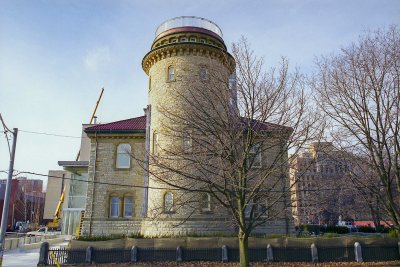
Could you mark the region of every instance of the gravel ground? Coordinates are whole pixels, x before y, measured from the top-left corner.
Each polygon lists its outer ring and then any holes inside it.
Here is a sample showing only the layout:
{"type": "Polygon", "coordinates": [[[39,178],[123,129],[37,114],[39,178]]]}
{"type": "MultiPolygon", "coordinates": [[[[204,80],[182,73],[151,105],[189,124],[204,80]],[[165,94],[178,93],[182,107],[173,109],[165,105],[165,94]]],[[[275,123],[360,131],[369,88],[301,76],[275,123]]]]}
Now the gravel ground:
{"type": "MultiPolygon", "coordinates": [[[[274,266],[293,267],[356,267],[365,267],[400,267],[400,261],[391,261],[389,262],[366,262],[362,263],[350,262],[339,262],[319,263],[315,264],[311,263],[295,262],[284,262],[264,263],[260,262],[251,264],[252,267],[274,266]]],[[[221,267],[231,267],[238,266],[238,263],[232,263],[210,262],[189,262],[177,264],[176,262],[154,262],[150,263],[123,264],[113,263],[115,264],[93,264],[88,266],[95,267],[129,267],[127,266],[136,267],[147,267],[157,266],[175,267],[173,266],[182,267],[221,267]]],[[[70,266],[83,266],[81,265],[67,265],[70,266]]]]}

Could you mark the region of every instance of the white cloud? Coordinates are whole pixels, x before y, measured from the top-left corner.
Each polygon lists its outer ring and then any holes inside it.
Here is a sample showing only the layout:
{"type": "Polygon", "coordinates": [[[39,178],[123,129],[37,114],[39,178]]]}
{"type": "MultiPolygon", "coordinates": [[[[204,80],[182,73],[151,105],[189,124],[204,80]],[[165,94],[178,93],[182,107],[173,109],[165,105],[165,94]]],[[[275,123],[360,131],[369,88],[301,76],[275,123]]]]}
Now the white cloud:
{"type": "Polygon", "coordinates": [[[103,67],[107,66],[111,61],[111,54],[110,49],[107,45],[103,47],[97,47],[92,49],[88,51],[84,59],[84,63],[86,68],[91,71],[96,71],[103,67]]]}

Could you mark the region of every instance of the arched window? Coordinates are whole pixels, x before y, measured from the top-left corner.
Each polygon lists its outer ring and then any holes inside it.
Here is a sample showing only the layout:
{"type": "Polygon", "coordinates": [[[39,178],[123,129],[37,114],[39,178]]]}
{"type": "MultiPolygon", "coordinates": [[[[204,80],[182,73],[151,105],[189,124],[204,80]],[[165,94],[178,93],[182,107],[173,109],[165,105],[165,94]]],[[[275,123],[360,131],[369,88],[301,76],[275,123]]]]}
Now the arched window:
{"type": "Polygon", "coordinates": [[[124,196],[124,208],[123,217],[133,217],[133,197],[131,196],[124,196]]]}
{"type": "Polygon", "coordinates": [[[174,199],[173,193],[171,192],[166,192],[164,196],[164,211],[168,213],[169,211],[169,213],[173,211],[174,199]]]}
{"type": "Polygon", "coordinates": [[[201,198],[201,210],[204,211],[211,211],[211,197],[209,193],[202,193],[201,198]]]}
{"type": "Polygon", "coordinates": [[[119,197],[115,196],[111,196],[110,199],[110,217],[115,218],[119,217],[120,207],[120,201],[119,197]]]}
{"type": "Polygon", "coordinates": [[[175,71],[174,66],[169,66],[168,69],[168,81],[174,81],[175,79],[175,71]]]}
{"type": "Polygon", "coordinates": [[[158,137],[159,137],[157,132],[154,132],[153,135],[153,153],[154,155],[158,155],[158,151],[159,141],[158,137]]]}
{"type": "Polygon", "coordinates": [[[131,150],[131,146],[128,144],[119,144],[117,148],[117,152],[116,167],[119,168],[130,168],[131,150]]]}

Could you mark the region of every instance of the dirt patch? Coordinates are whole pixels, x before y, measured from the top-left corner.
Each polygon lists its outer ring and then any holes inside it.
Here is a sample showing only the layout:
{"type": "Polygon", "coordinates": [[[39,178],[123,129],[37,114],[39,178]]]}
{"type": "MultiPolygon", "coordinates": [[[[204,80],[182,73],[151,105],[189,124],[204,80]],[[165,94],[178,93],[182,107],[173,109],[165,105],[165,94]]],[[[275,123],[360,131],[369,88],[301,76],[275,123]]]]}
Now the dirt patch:
{"type": "MultiPolygon", "coordinates": [[[[260,262],[252,263],[251,266],[254,267],[275,266],[274,267],[280,266],[285,267],[360,267],[400,267],[400,261],[389,261],[387,262],[365,262],[361,263],[353,262],[337,262],[321,263],[313,264],[315,263],[293,262],[271,262],[273,263],[265,262],[266,263],[260,262]]],[[[134,267],[151,267],[155,266],[180,267],[231,267],[238,266],[238,263],[232,263],[210,262],[187,262],[183,263],[169,262],[149,262],[151,263],[121,264],[116,263],[110,264],[98,264],[86,265],[84,266],[99,267],[134,267]]],[[[64,265],[67,266],[78,266],[82,267],[82,265],[64,265]]]]}

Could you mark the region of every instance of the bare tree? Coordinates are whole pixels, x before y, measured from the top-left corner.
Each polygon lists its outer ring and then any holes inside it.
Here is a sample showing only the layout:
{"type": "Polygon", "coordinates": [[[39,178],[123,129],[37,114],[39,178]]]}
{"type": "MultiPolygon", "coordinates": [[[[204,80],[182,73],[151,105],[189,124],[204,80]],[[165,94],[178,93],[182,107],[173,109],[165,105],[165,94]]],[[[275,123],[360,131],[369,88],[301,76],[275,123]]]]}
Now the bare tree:
{"type": "MultiPolygon", "coordinates": [[[[320,136],[321,118],[309,105],[310,96],[305,93],[303,79],[299,72],[289,73],[287,60],[283,58],[279,68],[265,71],[263,59],[256,56],[250,48],[248,43],[244,38],[233,45],[233,54],[235,65],[230,68],[235,69],[236,85],[228,83],[230,74],[213,69],[204,74],[201,85],[188,86],[184,92],[177,91],[156,108],[162,115],[163,131],[154,136],[149,164],[150,179],[154,181],[153,186],[168,187],[177,191],[174,197],[174,208],[167,200],[159,210],[172,209],[182,209],[187,217],[194,216],[199,209],[210,210],[209,204],[211,199],[214,214],[224,214],[236,228],[238,233],[241,266],[249,266],[248,239],[251,233],[261,227],[268,227],[268,222],[272,219],[281,219],[286,221],[286,234],[290,230],[291,210],[289,180],[289,161],[288,150],[294,156],[308,141],[320,136]],[[180,110],[173,103],[180,103],[180,110]],[[167,143],[163,140],[175,140],[167,143]]],[[[158,209],[154,207],[148,212],[154,216],[158,209]]]]}
{"type": "Polygon", "coordinates": [[[348,47],[341,50],[339,54],[321,58],[317,61],[318,72],[313,83],[314,87],[318,92],[318,102],[320,107],[329,117],[333,127],[332,136],[343,149],[357,156],[358,165],[363,166],[365,174],[371,172],[380,181],[371,186],[365,178],[358,175],[353,176],[358,186],[362,186],[379,199],[396,229],[400,230],[400,202],[399,198],[400,188],[400,40],[399,29],[394,26],[385,31],[381,30],[367,34],[348,47]]]}

